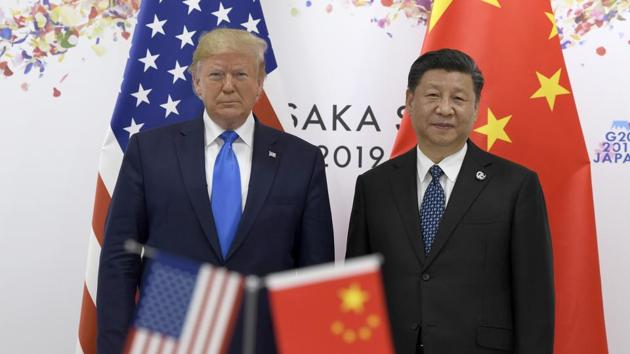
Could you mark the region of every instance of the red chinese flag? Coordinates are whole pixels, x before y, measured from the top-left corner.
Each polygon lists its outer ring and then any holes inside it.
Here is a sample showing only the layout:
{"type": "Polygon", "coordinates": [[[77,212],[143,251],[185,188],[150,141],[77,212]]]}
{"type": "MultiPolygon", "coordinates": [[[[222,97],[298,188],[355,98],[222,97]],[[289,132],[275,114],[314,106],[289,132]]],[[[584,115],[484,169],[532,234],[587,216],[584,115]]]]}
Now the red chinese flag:
{"type": "Polygon", "coordinates": [[[345,354],[349,353],[376,354],[394,354],[383,293],[380,271],[380,260],[375,256],[367,256],[348,260],[344,266],[324,265],[303,269],[297,275],[294,270],[269,276],[267,282],[279,354],[345,354]]]}
{"type": "MultiPolygon", "coordinates": [[[[556,321],[555,354],[587,353],[592,354],[607,353],[590,174],[590,162],[585,145],[551,7],[549,0],[512,1],[504,0],[435,0],[422,52],[443,48],[458,48],[473,57],[483,72],[486,82],[480,103],[476,125],[470,137],[481,148],[529,167],[539,174],[547,202],[553,244],[556,299],[556,321]]],[[[393,155],[398,155],[412,148],[417,143],[409,119],[405,116],[394,146],[393,155]]]]}

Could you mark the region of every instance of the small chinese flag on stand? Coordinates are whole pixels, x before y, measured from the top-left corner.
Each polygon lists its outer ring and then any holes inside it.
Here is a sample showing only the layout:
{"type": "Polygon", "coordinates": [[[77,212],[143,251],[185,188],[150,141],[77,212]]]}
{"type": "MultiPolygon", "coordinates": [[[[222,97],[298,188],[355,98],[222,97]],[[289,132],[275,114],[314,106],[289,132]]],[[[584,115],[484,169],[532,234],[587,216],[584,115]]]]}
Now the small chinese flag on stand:
{"type": "Polygon", "coordinates": [[[267,278],[273,319],[278,347],[280,354],[332,354],[363,353],[393,354],[389,323],[385,306],[380,270],[380,259],[376,256],[366,256],[347,261],[344,266],[325,265],[306,268],[298,272],[292,271],[274,274],[267,278]]]}

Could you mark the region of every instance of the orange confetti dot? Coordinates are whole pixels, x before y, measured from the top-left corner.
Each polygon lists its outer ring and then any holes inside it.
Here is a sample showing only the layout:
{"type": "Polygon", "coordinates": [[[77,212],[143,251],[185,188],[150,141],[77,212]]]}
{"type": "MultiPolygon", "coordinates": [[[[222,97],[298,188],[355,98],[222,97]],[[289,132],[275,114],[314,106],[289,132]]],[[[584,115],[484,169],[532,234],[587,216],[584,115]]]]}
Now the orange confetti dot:
{"type": "Polygon", "coordinates": [[[596,49],[596,53],[601,56],[604,56],[606,53],[606,49],[602,46],[601,46],[596,49]]]}
{"type": "Polygon", "coordinates": [[[61,91],[56,88],[53,88],[53,96],[55,97],[59,97],[61,95],[61,91]]]}

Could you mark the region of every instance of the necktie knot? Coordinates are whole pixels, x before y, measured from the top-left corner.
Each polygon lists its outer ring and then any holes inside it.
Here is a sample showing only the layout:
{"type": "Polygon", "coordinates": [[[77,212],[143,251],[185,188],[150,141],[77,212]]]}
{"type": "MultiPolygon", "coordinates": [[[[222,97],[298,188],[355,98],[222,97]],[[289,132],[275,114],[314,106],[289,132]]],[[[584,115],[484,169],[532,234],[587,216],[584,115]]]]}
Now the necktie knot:
{"type": "Polygon", "coordinates": [[[226,144],[229,146],[239,137],[237,133],[236,132],[231,130],[226,130],[228,131],[224,131],[220,136],[220,137],[224,142],[226,144]]]}
{"type": "Polygon", "coordinates": [[[433,165],[430,169],[429,172],[431,175],[433,179],[439,179],[444,173],[442,169],[437,165],[433,165]]]}

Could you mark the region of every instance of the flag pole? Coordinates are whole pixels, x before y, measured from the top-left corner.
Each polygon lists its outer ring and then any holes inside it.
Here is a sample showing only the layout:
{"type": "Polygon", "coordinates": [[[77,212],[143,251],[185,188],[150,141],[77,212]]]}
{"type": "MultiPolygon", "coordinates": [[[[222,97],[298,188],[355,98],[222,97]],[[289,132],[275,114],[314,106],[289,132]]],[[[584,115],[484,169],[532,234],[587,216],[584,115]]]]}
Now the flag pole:
{"type": "Polygon", "coordinates": [[[155,258],[158,252],[155,248],[141,244],[134,240],[130,239],[125,241],[124,246],[125,251],[130,253],[134,253],[146,257],[151,258],[155,258]]]}
{"type": "Polygon", "coordinates": [[[256,327],[256,322],[258,303],[258,295],[261,285],[260,277],[249,275],[245,281],[245,289],[244,320],[243,350],[243,354],[255,354],[256,327]]]}

